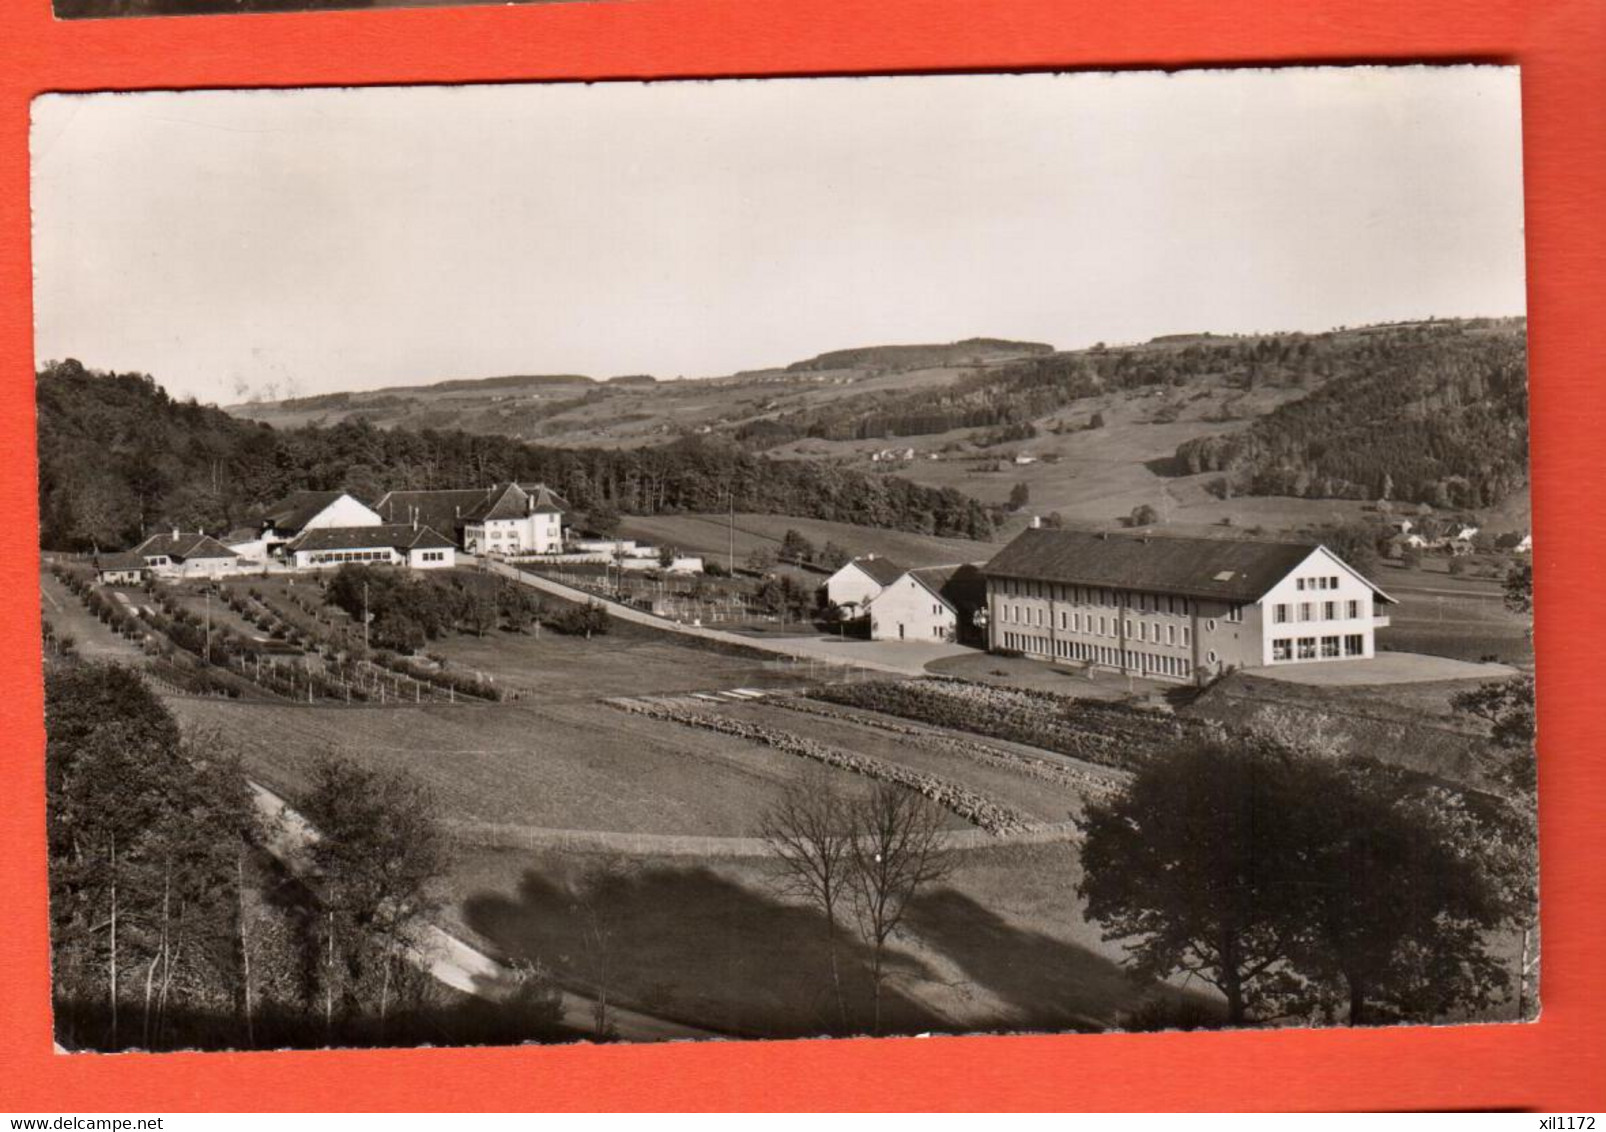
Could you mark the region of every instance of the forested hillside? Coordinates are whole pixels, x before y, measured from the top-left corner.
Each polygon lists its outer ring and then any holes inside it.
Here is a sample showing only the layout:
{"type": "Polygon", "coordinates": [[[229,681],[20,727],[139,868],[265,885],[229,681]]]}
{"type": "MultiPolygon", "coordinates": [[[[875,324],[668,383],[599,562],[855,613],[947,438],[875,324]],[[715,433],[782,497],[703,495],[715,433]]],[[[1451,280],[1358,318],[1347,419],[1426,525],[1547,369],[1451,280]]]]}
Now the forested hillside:
{"type": "Polygon", "coordinates": [[[505,437],[449,431],[378,430],[360,422],[280,430],[232,417],[218,409],[173,400],[148,375],[96,373],[71,360],[48,365],[37,378],[42,545],[56,550],[127,545],[146,532],[172,526],[211,531],[248,521],[265,505],[294,489],[343,489],[371,501],[385,489],[475,486],[501,480],[545,480],[581,510],[613,509],[632,514],[720,510],[734,502],[736,510],[794,515],[954,537],[989,538],[993,528],[986,508],[955,490],[923,487],[895,477],[869,476],[837,467],[766,459],[712,436],[686,439],[665,445],[624,450],[544,448],[505,437]]]}
{"type": "MultiPolygon", "coordinates": [[[[1341,419],[1361,424],[1373,407],[1375,390],[1403,382],[1409,389],[1395,391],[1393,398],[1429,411],[1448,406],[1458,413],[1488,393],[1499,402],[1489,406],[1489,418],[1525,421],[1526,407],[1510,398],[1514,387],[1520,400],[1524,388],[1523,321],[1464,320],[1349,329],[1311,335],[1295,333],[1252,336],[1173,335],[1135,346],[1046,353],[962,377],[945,387],[899,394],[867,393],[745,424],[736,435],[754,447],[772,447],[807,437],[831,440],[857,440],[939,434],[957,429],[1006,427],[1019,430],[1080,400],[1126,390],[1225,383],[1248,391],[1264,385],[1323,393],[1303,411],[1307,418],[1331,418],[1335,406],[1341,419]]],[[[1212,470],[1254,459],[1223,441],[1200,441],[1179,454],[1192,470],[1212,470]]],[[[1499,462],[1524,459],[1507,441],[1498,445],[1499,462]]],[[[1453,424],[1434,435],[1439,444],[1463,431],[1453,424]]],[[[1484,422],[1471,425],[1481,444],[1493,437],[1484,422]]],[[[1246,490],[1282,493],[1285,489],[1245,481],[1246,490]]],[[[1338,483],[1337,467],[1311,477],[1338,483]]],[[[1431,476],[1406,472],[1409,483],[1431,482],[1431,476]]]]}
{"type": "Polygon", "coordinates": [[[1246,494],[1336,498],[1390,498],[1455,509],[1490,506],[1526,482],[1528,449],[1527,370],[1523,321],[1495,324],[1437,323],[1393,330],[1371,338],[1358,371],[1277,409],[1240,432],[1191,440],[1178,447],[1177,461],[1188,473],[1223,471],[1222,489],[1246,494]]]}

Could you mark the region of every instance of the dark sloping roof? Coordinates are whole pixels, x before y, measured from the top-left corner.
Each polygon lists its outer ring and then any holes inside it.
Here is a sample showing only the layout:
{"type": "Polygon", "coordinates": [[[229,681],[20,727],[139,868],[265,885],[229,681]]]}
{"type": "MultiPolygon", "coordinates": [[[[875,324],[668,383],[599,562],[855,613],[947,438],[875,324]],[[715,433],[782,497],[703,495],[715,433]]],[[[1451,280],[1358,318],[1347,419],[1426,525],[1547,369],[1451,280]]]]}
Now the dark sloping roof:
{"type": "Polygon", "coordinates": [[[151,535],[130,552],[142,557],[165,556],[177,560],[196,558],[239,558],[237,553],[209,536],[198,533],[182,533],[151,535]]]}
{"type": "Polygon", "coordinates": [[[454,532],[465,523],[520,518],[533,513],[561,513],[569,509],[567,502],[544,484],[523,485],[506,483],[484,488],[391,491],[380,500],[375,509],[386,523],[410,523],[416,517],[420,524],[434,527],[439,531],[454,532]]]}
{"type": "Polygon", "coordinates": [[[469,521],[478,522],[524,518],[529,512],[530,497],[515,483],[493,485],[481,504],[467,512],[465,518],[469,521]]]}
{"type": "Polygon", "coordinates": [[[1319,547],[1316,543],[1092,533],[1067,530],[1029,529],[1021,533],[982,568],[985,575],[1183,595],[1198,598],[1245,602],[1255,601],[1319,547]]]}
{"type": "Polygon", "coordinates": [[[295,491],[264,513],[263,519],[276,530],[286,533],[300,532],[309,521],[345,494],[339,491],[295,491]]]}
{"type": "Polygon", "coordinates": [[[957,612],[970,612],[982,607],[986,601],[985,578],[980,567],[972,564],[963,564],[911,569],[909,575],[918,580],[957,612]]]}
{"type": "Polygon", "coordinates": [[[410,524],[386,524],[377,526],[337,528],[319,528],[304,532],[286,544],[287,551],[293,553],[299,551],[328,551],[393,548],[402,550],[423,549],[441,549],[455,547],[455,543],[426,526],[415,527],[410,524]]]}
{"type": "Polygon", "coordinates": [[[439,532],[453,533],[461,524],[462,517],[482,502],[487,494],[481,487],[468,489],[406,490],[389,492],[380,500],[375,509],[386,523],[411,523],[416,516],[418,522],[439,532]]]}
{"type": "Polygon", "coordinates": [[[254,542],[263,537],[261,531],[257,528],[248,526],[235,528],[220,536],[219,541],[230,546],[243,543],[254,542]]]}
{"type": "Polygon", "coordinates": [[[853,559],[851,564],[856,566],[882,587],[889,585],[900,577],[906,572],[906,568],[889,559],[871,556],[853,559]]]}
{"type": "Polygon", "coordinates": [[[95,566],[98,571],[129,570],[142,570],[146,568],[144,557],[132,551],[119,552],[100,554],[95,559],[95,566]]]}
{"type": "Polygon", "coordinates": [[[535,498],[531,513],[561,513],[572,509],[565,499],[543,483],[519,485],[526,493],[535,498]]]}

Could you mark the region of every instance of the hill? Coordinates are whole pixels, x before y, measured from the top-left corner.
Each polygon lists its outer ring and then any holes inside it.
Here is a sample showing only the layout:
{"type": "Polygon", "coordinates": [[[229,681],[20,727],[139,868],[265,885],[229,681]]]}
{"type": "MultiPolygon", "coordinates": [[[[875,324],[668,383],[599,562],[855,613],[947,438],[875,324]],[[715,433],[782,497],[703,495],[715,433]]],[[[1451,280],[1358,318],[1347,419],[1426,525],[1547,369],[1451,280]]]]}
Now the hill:
{"type": "Polygon", "coordinates": [[[149,375],[96,373],[71,360],[48,366],[37,375],[42,546],[65,550],[127,545],[146,532],[171,526],[212,531],[240,524],[292,489],[346,490],[370,502],[386,488],[432,488],[518,480],[547,482],[583,512],[645,514],[716,511],[735,501],[736,510],[806,517],[948,537],[987,539],[993,533],[989,510],[952,488],[920,486],[900,477],[871,476],[838,466],[774,460],[715,437],[694,437],[649,447],[572,449],[527,444],[513,438],[451,430],[377,429],[360,420],[283,429],[235,418],[221,409],[172,400],[149,375]]]}
{"type": "Polygon", "coordinates": [[[890,369],[909,369],[959,365],[979,365],[1000,358],[1010,358],[1025,355],[1054,353],[1052,345],[987,338],[973,338],[946,345],[910,345],[870,347],[833,351],[784,367],[791,373],[881,368],[890,369]]]}

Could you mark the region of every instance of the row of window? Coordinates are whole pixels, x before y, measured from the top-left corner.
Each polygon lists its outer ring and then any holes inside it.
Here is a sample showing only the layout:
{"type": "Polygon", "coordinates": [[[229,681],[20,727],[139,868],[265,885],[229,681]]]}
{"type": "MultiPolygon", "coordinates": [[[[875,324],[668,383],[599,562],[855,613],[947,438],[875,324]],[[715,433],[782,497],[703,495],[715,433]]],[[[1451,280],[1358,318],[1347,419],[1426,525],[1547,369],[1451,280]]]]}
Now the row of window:
{"type": "MultiPolygon", "coordinates": [[[[1176,595],[1125,591],[1106,588],[1069,585],[1022,579],[1004,578],[996,580],[997,592],[1004,596],[1053,600],[1082,605],[1127,608],[1139,612],[1187,615],[1197,612],[1190,600],[1176,595]]],[[[1241,619],[1228,615],[1231,620],[1241,619]]]]}
{"type": "Polygon", "coordinates": [[[1008,631],[1004,633],[1004,647],[1032,655],[1051,656],[1061,659],[1085,661],[1108,667],[1125,669],[1144,675],[1159,675],[1184,678],[1189,675],[1189,658],[1182,656],[1149,653],[1139,650],[1123,649],[1080,641],[1062,639],[1052,640],[1045,637],[1008,631]]]}
{"type": "Polygon", "coordinates": [[[1308,590],[1318,590],[1337,589],[1339,585],[1339,576],[1320,576],[1312,578],[1302,578],[1296,579],[1296,589],[1301,591],[1308,590]]]}
{"type": "MultiPolygon", "coordinates": [[[[1129,640],[1187,646],[1191,645],[1191,626],[1172,623],[1153,623],[1125,618],[1125,636],[1129,640]]],[[[1059,631],[1091,635],[1117,637],[1121,635],[1121,618],[1107,615],[1084,614],[1079,612],[1058,610],[1058,627],[1059,631]]],[[[1000,607],[1000,618],[1003,623],[1045,627],[1046,616],[1044,607],[1028,607],[1003,603],[1000,607]]]]}
{"type": "Polygon", "coordinates": [[[427,551],[427,550],[420,553],[420,559],[424,562],[442,562],[446,560],[446,552],[442,550],[427,551]]]}
{"type": "Polygon", "coordinates": [[[310,561],[314,564],[353,562],[390,561],[393,554],[389,549],[374,550],[331,552],[315,552],[310,557],[310,561]]]}
{"type": "MultiPolygon", "coordinates": [[[[1333,601],[1319,602],[1320,618],[1315,616],[1318,603],[1306,602],[1297,603],[1297,607],[1288,603],[1276,603],[1273,608],[1273,624],[1289,623],[1292,614],[1298,614],[1294,619],[1301,622],[1316,620],[1335,620],[1339,618],[1338,611],[1341,603],[1333,601]]],[[[1342,603],[1345,618],[1353,620],[1361,617],[1361,602],[1357,600],[1349,600],[1342,603]]]]}
{"type": "Polygon", "coordinates": [[[1349,634],[1343,636],[1333,635],[1320,637],[1280,638],[1272,640],[1272,660],[1277,661],[1328,659],[1364,656],[1364,636],[1360,634],[1349,634]]]}

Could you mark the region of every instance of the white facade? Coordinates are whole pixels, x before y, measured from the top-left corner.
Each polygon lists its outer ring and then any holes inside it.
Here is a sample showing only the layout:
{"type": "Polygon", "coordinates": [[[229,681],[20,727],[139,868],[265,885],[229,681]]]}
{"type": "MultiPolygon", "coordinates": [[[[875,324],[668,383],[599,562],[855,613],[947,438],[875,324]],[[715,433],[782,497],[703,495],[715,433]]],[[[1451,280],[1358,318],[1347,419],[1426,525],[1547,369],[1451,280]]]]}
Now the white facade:
{"type": "Polygon", "coordinates": [[[411,548],[407,553],[407,564],[414,569],[448,569],[455,566],[456,547],[411,548]]]}
{"type": "Polygon", "coordinates": [[[948,603],[910,573],[906,573],[872,598],[868,607],[872,639],[929,643],[955,640],[958,626],[956,612],[948,603]]]}
{"type": "Polygon", "coordinates": [[[869,602],[882,592],[883,586],[863,568],[859,560],[853,560],[841,567],[827,579],[824,585],[828,602],[838,606],[851,606],[862,612],[869,602]]]}
{"type": "Polygon", "coordinates": [[[552,553],[562,549],[561,514],[554,512],[539,512],[513,518],[489,520],[465,524],[463,533],[464,549],[471,553],[512,554],[541,554],[552,553]]]}
{"type": "Polygon", "coordinates": [[[1388,625],[1388,619],[1374,614],[1374,587],[1325,548],[1319,548],[1260,598],[1262,641],[1262,664],[1271,665],[1329,660],[1372,658],[1375,654],[1375,629],[1388,625]]]}
{"type": "Polygon", "coordinates": [[[237,558],[216,558],[206,557],[186,558],[178,562],[166,555],[152,555],[145,558],[152,575],[168,579],[214,578],[232,576],[240,572],[241,560],[237,558]]]}
{"type": "Polygon", "coordinates": [[[292,554],[292,565],[298,569],[329,569],[348,563],[408,566],[415,569],[445,569],[455,566],[455,547],[436,547],[413,549],[393,547],[363,547],[347,549],[297,550],[292,554]]]}

